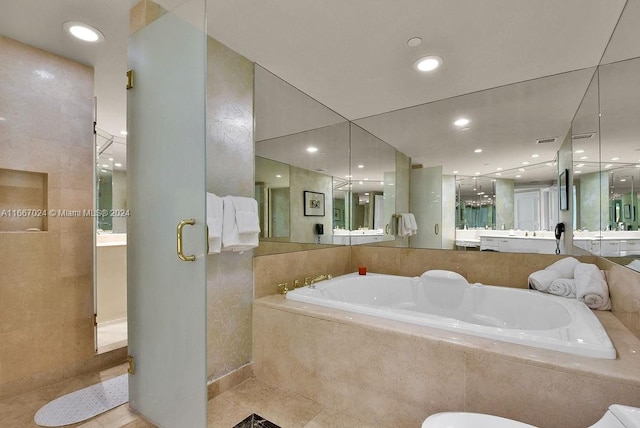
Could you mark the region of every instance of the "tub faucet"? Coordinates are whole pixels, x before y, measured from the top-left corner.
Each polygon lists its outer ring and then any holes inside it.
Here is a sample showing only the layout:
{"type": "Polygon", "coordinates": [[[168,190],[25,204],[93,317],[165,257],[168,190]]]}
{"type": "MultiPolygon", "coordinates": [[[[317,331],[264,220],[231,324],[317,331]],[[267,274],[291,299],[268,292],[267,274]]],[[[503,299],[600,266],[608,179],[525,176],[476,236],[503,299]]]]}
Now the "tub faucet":
{"type": "MultiPolygon", "coordinates": [[[[315,288],[315,283],[325,280],[331,279],[333,275],[329,274],[322,274],[310,280],[309,288],[315,288]]],[[[307,278],[306,277],[305,280],[305,284],[307,280],[307,278]]]]}

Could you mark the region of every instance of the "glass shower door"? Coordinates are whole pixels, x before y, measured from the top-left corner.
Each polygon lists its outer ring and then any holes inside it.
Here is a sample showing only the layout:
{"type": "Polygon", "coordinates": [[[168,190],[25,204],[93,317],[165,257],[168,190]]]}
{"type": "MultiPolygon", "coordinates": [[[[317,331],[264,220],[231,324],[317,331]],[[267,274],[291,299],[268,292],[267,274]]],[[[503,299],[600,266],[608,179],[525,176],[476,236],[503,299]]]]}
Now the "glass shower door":
{"type": "Polygon", "coordinates": [[[204,0],[184,2],[177,8],[167,12],[132,35],[129,41],[129,65],[133,72],[133,87],[128,90],[128,142],[127,146],[128,172],[127,182],[130,214],[128,225],[128,307],[129,353],[134,359],[134,373],[129,376],[130,407],[161,427],[206,427],[207,380],[206,363],[205,147],[206,43],[204,0]]]}

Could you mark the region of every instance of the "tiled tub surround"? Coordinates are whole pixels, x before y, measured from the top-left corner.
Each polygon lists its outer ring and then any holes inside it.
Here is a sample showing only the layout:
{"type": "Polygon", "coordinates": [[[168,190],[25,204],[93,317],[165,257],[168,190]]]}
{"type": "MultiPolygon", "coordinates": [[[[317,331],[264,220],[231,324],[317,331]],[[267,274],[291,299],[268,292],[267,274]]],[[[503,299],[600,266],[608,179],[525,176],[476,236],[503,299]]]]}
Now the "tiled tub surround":
{"type": "Polygon", "coordinates": [[[253,309],[254,353],[254,373],[261,379],[377,426],[398,427],[418,426],[430,414],[443,411],[467,411],[489,413],[545,427],[585,427],[596,422],[613,402],[640,407],[640,340],[628,331],[613,314],[604,311],[597,314],[619,353],[616,360],[593,359],[501,342],[383,319],[287,300],[283,296],[274,295],[255,300],[253,309]]]}
{"type": "Polygon", "coordinates": [[[277,283],[320,273],[340,274],[357,271],[358,266],[365,265],[370,272],[414,276],[431,269],[445,269],[461,273],[471,282],[526,288],[528,275],[565,256],[469,252],[357,246],[258,257],[254,259],[255,302],[253,312],[253,368],[257,377],[378,426],[418,426],[428,414],[447,410],[484,412],[520,420],[544,427],[586,427],[598,420],[612,402],[640,406],[640,283],[640,274],[602,258],[591,256],[578,257],[582,262],[597,263],[606,273],[612,300],[612,312],[595,312],[617,349],[617,360],[601,360],[542,350],[392,321],[286,300],[277,294],[277,283]]]}
{"type": "Polygon", "coordinates": [[[370,273],[362,276],[355,272],[318,283],[314,288],[305,287],[289,291],[285,299],[451,331],[457,334],[465,334],[588,357],[611,359],[616,359],[616,352],[609,338],[592,311],[585,305],[578,301],[535,291],[504,287],[468,284],[464,278],[448,271],[431,270],[419,277],[410,277],[370,273]]]}

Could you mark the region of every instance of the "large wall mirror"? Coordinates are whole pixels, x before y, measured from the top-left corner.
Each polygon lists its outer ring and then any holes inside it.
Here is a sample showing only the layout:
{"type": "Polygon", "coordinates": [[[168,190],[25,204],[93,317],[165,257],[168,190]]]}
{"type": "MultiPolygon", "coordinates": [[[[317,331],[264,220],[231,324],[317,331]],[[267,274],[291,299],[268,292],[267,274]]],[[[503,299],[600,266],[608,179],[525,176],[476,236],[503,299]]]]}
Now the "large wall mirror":
{"type": "Polygon", "coordinates": [[[638,202],[640,178],[640,127],[637,118],[640,107],[640,48],[637,41],[640,36],[640,3],[634,1],[627,4],[572,125],[573,143],[573,174],[576,209],[574,215],[574,245],[582,250],[605,257],[636,270],[640,270],[640,237],[638,216],[640,208],[638,202]]]}
{"type": "Polygon", "coordinates": [[[413,166],[411,177],[411,210],[417,219],[418,233],[409,238],[410,247],[544,253],[555,253],[556,245],[553,229],[559,218],[557,182],[558,176],[557,153],[571,126],[571,122],[594,73],[591,68],[541,78],[464,95],[357,120],[357,124],[412,158],[413,166]]]}
{"type": "Polygon", "coordinates": [[[393,227],[397,217],[397,207],[404,207],[408,198],[408,158],[381,139],[359,126],[347,120],[257,64],[255,70],[255,193],[259,206],[261,228],[260,245],[256,255],[305,250],[333,245],[355,245],[373,243],[388,245],[407,245],[401,238],[397,243],[393,227]]]}

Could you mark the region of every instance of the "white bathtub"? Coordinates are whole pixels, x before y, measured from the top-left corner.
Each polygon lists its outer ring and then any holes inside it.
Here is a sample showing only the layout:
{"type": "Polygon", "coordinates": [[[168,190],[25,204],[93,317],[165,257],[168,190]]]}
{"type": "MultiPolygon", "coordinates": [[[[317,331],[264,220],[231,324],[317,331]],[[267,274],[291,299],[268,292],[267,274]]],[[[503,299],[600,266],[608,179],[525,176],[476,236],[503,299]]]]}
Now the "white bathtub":
{"type": "Polygon", "coordinates": [[[406,277],[368,273],[365,277],[355,273],[342,276],[316,284],[315,288],[304,287],[286,293],[286,299],[427,326],[508,342],[596,358],[616,359],[616,351],[600,322],[586,305],[576,300],[546,294],[531,290],[469,284],[456,273],[443,271],[429,271],[421,277],[406,277]]]}

